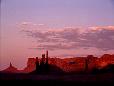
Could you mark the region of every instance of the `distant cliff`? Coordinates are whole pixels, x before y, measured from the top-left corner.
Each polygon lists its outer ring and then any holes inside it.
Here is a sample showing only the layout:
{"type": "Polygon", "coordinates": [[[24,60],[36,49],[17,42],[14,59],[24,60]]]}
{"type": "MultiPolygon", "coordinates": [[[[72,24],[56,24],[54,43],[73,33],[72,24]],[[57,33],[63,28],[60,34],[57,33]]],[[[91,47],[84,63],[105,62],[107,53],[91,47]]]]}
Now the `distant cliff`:
{"type": "MultiPolygon", "coordinates": [[[[104,67],[108,65],[109,64],[114,64],[114,55],[106,54],[105,54],[99,58],[97,57],[92,56],[94,55],[89,55],[86,57],[80,57],[66,58],[63,59],[59,58],[48,58],[48,63],[52,65],[55,65],[63,70],[63,71],[68,72],[77,72],[92,71],[93,68],[97,68],[99,69],[104,67]]],[[[30,72],[34,70],[35,70],[35,58],[28,58],[27,66],[24,70],[24,72],[30,72]]],[[[41,60],[40,58],[39,60],[41,60]]]]}

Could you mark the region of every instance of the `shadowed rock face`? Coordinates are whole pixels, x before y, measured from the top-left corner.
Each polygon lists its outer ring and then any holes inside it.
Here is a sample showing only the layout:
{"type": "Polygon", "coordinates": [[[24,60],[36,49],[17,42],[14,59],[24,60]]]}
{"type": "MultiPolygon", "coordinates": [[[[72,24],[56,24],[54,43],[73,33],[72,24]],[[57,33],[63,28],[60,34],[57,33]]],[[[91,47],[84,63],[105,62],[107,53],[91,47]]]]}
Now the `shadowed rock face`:
{"type": "Polygon", "coordinates": [[[102,72],[113,72],[114,74],[114,64],[108,64],[108,65],[101,69],[99,70],[102,72]]]}
{"type": "Polygon", "coordinates": [[[54,64],[49,64],[48,61],[48,51],[45,59],[45,54],[42,54],[42,57],[40,61],[39,60],[37,56],[36,58],[35,67],[36,67],[34,71],[33,71],[29,74],[58,74],[59,72],[59,74],[63,72],[61,69],[54,64]]]}
{"type": "Polygon", "coordinates": [[[100,68],[94,68],[92,72],[93,73],[114,73],[114,64],[109,64],[105,66],[104,67],[99,69],[100,68]]]}
{"type": "Polygon", "coordinates": [[[50,65],[39,66],[39,68],[34,71],[33,71],[29,74],[60,74],[64,73],[62,69],[61,69],[55,65],[52,65],[48,64],[50,65]]]}

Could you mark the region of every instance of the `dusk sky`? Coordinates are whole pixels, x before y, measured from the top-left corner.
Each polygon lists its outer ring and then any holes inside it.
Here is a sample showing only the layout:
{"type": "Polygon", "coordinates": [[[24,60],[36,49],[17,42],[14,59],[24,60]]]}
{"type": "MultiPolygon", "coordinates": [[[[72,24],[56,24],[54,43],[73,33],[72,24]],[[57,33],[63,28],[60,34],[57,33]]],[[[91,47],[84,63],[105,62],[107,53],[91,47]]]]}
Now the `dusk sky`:
{"type": "Polygon", "coordinates": [[[44,51],[49,50],[49,56],[58,56],[62,58],[64,57],[83,56],[90,54],[97,56],[103,55],[105,53],[114,54],[114,4],[114,0],[1,0],[1,30],[0,28],[1,34],[1,38],[0,42],[1,46],[0,55],[0,70],[4,69],[8,66],[11,61],[14,66],[15,66],[20,69],[24,68],[26,65],[27,59],[31,57],[37,57],[35,56],[41,57],[41,54],[46,52],[44,51]]]}

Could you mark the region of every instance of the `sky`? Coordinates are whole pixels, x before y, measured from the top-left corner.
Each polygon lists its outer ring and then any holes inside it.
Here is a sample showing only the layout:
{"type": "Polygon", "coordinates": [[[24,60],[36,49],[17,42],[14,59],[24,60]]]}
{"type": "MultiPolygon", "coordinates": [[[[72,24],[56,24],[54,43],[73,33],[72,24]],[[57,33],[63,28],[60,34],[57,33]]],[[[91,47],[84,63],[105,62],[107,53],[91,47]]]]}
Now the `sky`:
{"type": "Polygon", "coordinates": [[[114,45],[113,47],[114,39],[114,0],[1,0],[1,23],[0,27],[1,37],[0,60],[0,70],[4,69],[8,66],[11,61],[14,66],[15,66],[20,69],[24,68],[26,66],[27,58],[39,56],[37,57],[41,57],[41,54],[46,52],[44,51],[49,50],[49,53],[50,57],[57,56],[63,58],[63,57],[78,56],[84,56],[90,54],[96,55],[97,56],[101,55],[105,53],[114,54],[114,45]]]}

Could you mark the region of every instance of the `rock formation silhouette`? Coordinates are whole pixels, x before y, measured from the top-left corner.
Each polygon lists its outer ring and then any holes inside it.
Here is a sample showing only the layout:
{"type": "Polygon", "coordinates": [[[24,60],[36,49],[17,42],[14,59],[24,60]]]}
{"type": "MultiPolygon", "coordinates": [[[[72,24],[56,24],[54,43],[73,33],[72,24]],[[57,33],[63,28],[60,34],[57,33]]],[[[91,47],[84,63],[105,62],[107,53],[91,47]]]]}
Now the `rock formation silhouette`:
{"type": "Polygon", "coordinates": [[[10,61],[10,66],[6,69],[1,72],[6,73],[18,73],[18,72],[17,68],[13,66],[11,62],[10,61]]]}
{"type": "Polygon", "coordinates": [[[36,69],[29,74],[54,74],[63,73],[63,72],[60,68],[55,65],[52,65],[48,63],[48,57],[49,59],[48,55],[48,51],[46,51],[46,57],[45,54],[42,54],[42,57],[40,61],[37,56],[36,59],[36,63],[35,61],[36,67],[36,69]]]}
{"type": "Polygon", "coordinates": [[[110,69],[111,73],[113,69],[112,66],[111,66],[111,69],[110,66],[111,65],[114,65],[114,54],[110,55],[112,54],[105,54],[98,58],[99,57],[94,57],[93,55],[89,55],[86,57],[79,57],[65,58],[61,59],[63,58],[50,58],[48,55],[48,51],[46,51],[46,54],[42,54],[42,56],[40,59],[39,57],[33,58],[28,58],[27,64],[27,68],[26,66],[23,70],[17,70],[16,66],[15,68],[10,62],[10,66],[4,70],[0,72],[18,73],[28,73],[39,74],[54,73],[58,73],[62,72],[69,73],[83,73],[81,72],[86,73],[98,73],[96,72],[100,73],[100,71],[104,71],[105,69],[105,73],[107,68],[108,72],[107,70],[108,73],[109,69],[110,69]]]}

